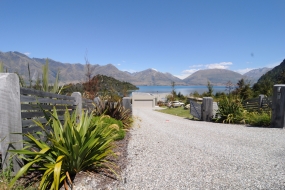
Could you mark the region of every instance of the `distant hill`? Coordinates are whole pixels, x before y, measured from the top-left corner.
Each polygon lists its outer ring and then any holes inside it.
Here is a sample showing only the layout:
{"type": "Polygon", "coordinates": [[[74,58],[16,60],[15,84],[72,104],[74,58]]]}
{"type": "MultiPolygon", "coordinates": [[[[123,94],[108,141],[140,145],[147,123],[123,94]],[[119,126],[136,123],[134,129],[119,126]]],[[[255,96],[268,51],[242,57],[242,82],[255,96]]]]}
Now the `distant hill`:
{"type": "Polygon", "coordinates": [[[183,80],[186,84],[191,85],[207,85],[207,82],[209,81],[212,83],[211,84],[219,86],[224,85],[229,81],[230,81],[234,84],[236,84],[243,76],[240,74],[236,72],[224,69],[207,69],[203,70],[200,70],[194,73],[188,77],[183,80]]]}
{"type": "Polygon", "coordinates": [[[180,79],[174,76],[169,73],[162,73],[157,71],[153,69],[149,69],[139,72],[133,74],[134,81],[133,83],[137,85],[146,85],[144,84],[151,85],[171,85],[172,80],[173,81],[177,84],[175,85],[184,85],[185,83],[180,79]]]}
{"type": "Polygon", "coordinates": [[[281,64],[277,66],[272,69],[260,77],[260,78],[257,83],[261,83],[263,81],[268,80],[272,82],[274,83],[272,84],[276,84],[280,82],[281,79],[282,82],[285,81],[285,79],[283,79],[285,76],[284,77],[285,71],[285,59],[280,63],[281,64]]]}
{"type": "Polygon", "coordinates": [[[254,69],[242,75],[245,76],[246,79],[250,81],[251,84],[253,84],[257,82],[260,77],[272,69],[273,68],[269,68],[263,67],[265,68],[254,69]]]}
{"type": "MultiPolygon", "coordinates": [[[[230,80],[234,85],[239,80],[245,76],[254,81],[259,75],[261,76],[268,68],[264,68],[257,71],[248,72],[243,76],[238,73],[229,70],[221,69],[214,69],[200,70],[193,74],[182,80],[169,73],[164,73],[151,69],[146,69],[146,70],[134,73],[130,73],[125,71],[121,71],[112,64],[103,65],[103,66],[97,64],[92,66],[95,68],[92,76],[99,75],[103,75],[115,78],[117,80],[131,83],[135,85],[171,85],[171,82],[175,82],[176,85],[206,85],[208,80],[214,85],[224,85],[230,80]]],[[[42,75],[42,66],[46,63],[46,59],[40,58],[31,58],[19,52],[7,52],[5,53],[0,51],[0,61],[4,62],[4,67],[10,72],[18,72],[27,82],[28,78],[28,62],[30,66],[31,77],[35,80],[42,75]]],[[[49,77],[50,83],[54,81],[58,70],[60,71],[60,83],[82,83],[86,81],[85,70],[85,65],[78,63],[62,63],[49,58],[49,77]]]]}
{"type": "MultiPolygon", "coordinates": [[[[81,82],[85,81],[85,78],[84,65],[78,63],[74,64],[66,63],[62,63],[57,61],[51,60],[53,59],[48,59],[49,64],[50,76],[52,82],[55,78],[57,71],[60,71],[60,81],[66,83],[64,82],[73,83],[81,82]]],[[[33,60],[41,64],[40,68],[37,72],[41,74],[42,70],[42,64],[43,66],[46,62],[46,59],[33,58],[32,60],[33,60]]],[[[27,68],[24,70],[27,71],[27,68]]]]}
{"type": "MultiPolygon", "coordinates": [[[[138,88],[130,83],[117,80],[112,77],[110,77],[103,75],[97,75],[93,77],[91,83],[97,83],[96,88],[92,88],[92,89],[96,89],[97,93],[101,94],[102,95],[110,93],[118,93],[118,95],[124,95],[130,90],[138,90],[138,88]]],[[[62,94],[70,94],[75,91],[83,93],[84,91],[84,87],[82,86],[88,86],[88,82],[83,82],[85,83],[79,83],[67,85],[70,87],[62,89],[62,94]]]]}
{"type": "MultiPolygon", "coordinates": [[[[94,69],[93,76],[98,75],[103,75],[115,78],[117,80],[129,82],[135,85],[170,85],[172,81],[176,82],[176,85],[185,85],[185,83],[180,79],[174,76],[169,73],[163,73],[150,69],[143,71],[135,73],[130,73],[125,71],[121,71],[111,64],[101,66],[97,64],[92,66],[96,69],[94,69]]],[[[28,78],[28,62],[30,66],[31,76],[35,80],[42,75],[42,66],[46,63],[46,59],[40,58],[30,58],[22,53],[16,52],[5,52],[7,53],[0,52],[0,61],[4,62],[4,67],[10,72],[18,72],[27,82],[28,78]]],[[[54,82],[58,69],[60,72],[60,83],[75,83],[82,82],[86,81],[85,70],[85,65],[78,63],[73,64],[69,63],[63,63],[53,60],[49,58],[49,78],[50,82],[54,82]]]]}

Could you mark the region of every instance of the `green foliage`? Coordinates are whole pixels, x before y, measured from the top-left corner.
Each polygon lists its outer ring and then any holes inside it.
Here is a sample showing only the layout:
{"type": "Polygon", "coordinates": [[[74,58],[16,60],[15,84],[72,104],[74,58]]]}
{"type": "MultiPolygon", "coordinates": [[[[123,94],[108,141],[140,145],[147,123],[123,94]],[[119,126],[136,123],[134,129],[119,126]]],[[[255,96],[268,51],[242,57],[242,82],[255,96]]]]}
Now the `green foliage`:
{"type": "Polygon", "coordinates": [[[285,58],[280,64],[272,69],[262,76],[260,78],[257,83],[255,83],[253,87],[255,97],[256,96],[260,95],[258,94],[263,94],[268,96],[268,97],[272,96],[273,85],[276,84],[284,84],[285,80],[285,58]]]}
{"type": "Polygon", "coordinates": [[[259,81],[257,82],[259,83],[254,84],[253,89],[255,97],[256,96],[260,95],[258,94],[263,94],[269,97],[273,95],[273,89],[274,81],[272,81],[269,77],[268,75],[267,77],[263,77],[263,79],[259,81]]]}
{"type": "Polygon", "coordinates": [[[117,131],[117,135],[113,136],[115,137],[114,140],[120,140],[124,139],[125,135],[124,125],[123,125],[122,121],[118,120],[107,115],[103,116],[105,117],[99,116],[101,117],[97,116],[93,117],[92,121],[95,122],[95,123],[100,121],[102,125],[107,126],[109,126],[115,124],[119,126],[119,130],[117,131]]]}
{"type": "Polygon", "coordinates": [[[118,120],[122,121],[123,125],[125,129],[130,128],[133,121],[132,118],[131,110],[123,108],[122,101],[121,99],[116,102],[115,102],[111,100],[106,100],[98,98],[97,98],[94,104],[95,108],[93,112],[95,116],[105,115],[109,115],[109,116],[118,120]]]}
{"type": "Polygon", "coordinates": [[[64,116],[65,120],[63,125],[59,120],[55,107],[50,118],[45,112],[48,122],[45,126],[39,121],[34,122],[42,129],[43,133],[37,133],[40,138],[37,138],[31,134],[24,134],[29,140],[25,142],[25,147],[21,150],[11,150],[10,152],[16,153],[22,155],[21,157],[26,163],[20,170],[13,179],[10,184],[10,188],[14,185],[17,179],[29,171],[42,171],[43,175],[38,189],[59,189],[60,185],[64,183],[66,187],[67,183],[72,184],[71,179],[73,177],[79,172],[87,168],[98,167],[107,167],[111,170],[110,163],[106,159],[106,157],[113,153],[112,150],[112,143],[119,127],[116,125],[103,125],[100,121],[92,121],[92,114],[84,113],[84,112],[79,116],[77,116],[75,111],[71,116],[67,109],[64,116]],[[51,126],[51,131],[47,130],[47,126],[51,126]],[[46,137],[47,141],[41,140],[46,137]]]}
{"type": "Polygon", "coordinates": [[[209,80],[207,83],[207,88],[208,90],[205,95],[208,97],[212,97],[213,95],[213,86],[210,82],[209,80]]]}
{"type": "Polygon", "coordinates": [[[277,84],[279,82],[283,82],[281,81],[285,78],[283,78],[283,74],[281,73],[284,73],[285,67],[285,59],[280,63],[281,64],[277,66],[272,69],[262,76],[260,78],[257,83],[260,83],[265,80],[269,80],[272,81],[273,84],[277,84]]]}
{"type": "Polygon", "coordinates": [[[55,81],[53,85],[51,86],[49,86],[49,76],[48,78],[49,66],[48,59],[46,59],[46,63],[47,64],[43,65],[42,72],[43,70],[42,77],[42,83],[41,87],[42,87],[41,89],[42,91],[56,93],[60,94],[60,93],[62,89],[60,89],[58,84],[59,82],[59,70],[57,73],[55,81]]]}
{"type": "Polygon", "coordinates": [[[196,98],[199,98],[203,96],[199,94],[198,91],[195,90],[194,92],[189,95],[196,98]]]}
{"type": "Polygon", "coordinates": [[[117,80],[114,78],[103,75],[95,75],[90,82],[86,82],[81,84],[79,83],[66,85],[66,88],[62,90],[63,95],[64,94],[70,94],[73,92],[81,92],[82,94],[86,91],[90,91],[89,93],[93,94],[93,96],[89,98],[93,100],[95,96],[102,96],[107,97],[116,101],[117,100],[122,96],[127,96],[128,92],[132,90],[136,90],[139,88],[135,86],[128,82],[124,82],[117,80]]]}
{"type": "Polygon", "coordinates": [[[262,110],[259,112],[250,112],[246,115],[247,119],[247,123],[253,126],[257,126],[266,127],[270,126],[271,122],[271,111],[262,111],[262,110]]]}
{"type": "Polygon", "coordinates": [[[237,86],[237,87],[234,92],[236,94],[242,99],[247,99],[251,98],[253,93],[250,87],[250,83],[245,81],[243,78],[242,79],[238,81],[237,86]]]}
{"type": "Polygon", "coordinates": [[[244,114],[244,110],[241,102],[243,102],[237,97],[229,97],[225,96],[218,102],[218,106],[217,115],[219,116],[216,121],[218,122],[229,123],[245,123],[243,115],[244,114]]]}

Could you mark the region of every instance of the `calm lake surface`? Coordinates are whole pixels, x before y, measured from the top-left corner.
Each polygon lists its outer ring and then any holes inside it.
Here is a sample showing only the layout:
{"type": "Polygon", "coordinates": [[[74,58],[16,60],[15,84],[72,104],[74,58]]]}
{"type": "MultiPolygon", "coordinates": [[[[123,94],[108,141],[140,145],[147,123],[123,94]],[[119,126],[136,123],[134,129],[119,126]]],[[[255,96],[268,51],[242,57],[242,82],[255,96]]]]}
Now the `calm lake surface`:
{"type": "MultiPolygon", "coordinates": [[[[139,88],[140,89],[133,92],[137,92],[154,93],[152,94],[159,93],[169,93],[172,91],[172,87],[170,86],[136,86],[139,87],[139,88]]],[[[207,86],[175,86],[175,90],[178,94],[179,92],[184,95],[190,95],[188,94],[193,93],[196,91],[201,94],[202,93],[208,91],[207,86]]],[[[214,94],[217,92],[225,92],[225,87],[223,86],[213,86],[214,94]]]]}

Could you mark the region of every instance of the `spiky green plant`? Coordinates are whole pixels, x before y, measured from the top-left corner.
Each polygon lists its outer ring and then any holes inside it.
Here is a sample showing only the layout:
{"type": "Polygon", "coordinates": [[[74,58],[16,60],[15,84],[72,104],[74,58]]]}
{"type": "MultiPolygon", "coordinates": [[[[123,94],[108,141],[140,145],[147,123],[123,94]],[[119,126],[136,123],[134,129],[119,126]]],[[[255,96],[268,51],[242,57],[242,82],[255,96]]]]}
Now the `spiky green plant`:
{"type": "Polygon", "coordinates": [[[65,120],[63,125],[59,120],[55,107],[50,118],[46,113],[46,117],[49,122],[44,126],[40,121],[35,121],[43,132],[40,136],[46,136],[48,141],[43,141],[42,138],[37,139],[31,134],[24,134],[29,140],[25,144],[26,146],[21,150],[11,150],[11,152],[22,155],[21,158],[26,161],[26,165],[24,165],[12,180],[10,184],[10,188],[14,185],[17,179],[29,171],[42,171],[43,175],[40,184],[39,189],[59,189],[60,184],[64,184],[67,189],[67,183],[72,184],[71,178],[84,169],[92,167],[107,167],[112,170],[110,163],[106,158],[108,156],[113,153],[112,148],[113,148],[112,143],[118,129],[118,125],[103,125],[100,119],[95,122],[92,121],[93,114],[83,113],[78,117],[74,111],[71,116],[67,110],[64,116],[65,120]],[[51,132],[46,129],[47,125],[51,127],[51,132]]]}
{"type": "Polygon", "coordinates": [[[49,66],[48,59],[46,59],[46,64],[42,66],[42,91],[48,92],[49,90],[49,80],[48,73],[49,69],[48,64],[49,66]]]}
{"type": "Polygon", "coordinates": [[[57,72],[54,84],[53,84],[51,89],[50,90],[49,81],[48,73],[49,71],[49,64],[48,59],[46,59],[46,63],[47,64],[43,65],[42,70],[42,89],[40,90],[47,92],[58,93],[59,95],[62,90],[63,90],[64,86],[60,87],[59,86],[59,76],[60,72],[59,71],[57,72]]]}
{"type": "Polygon", "coordinates": [[[218,107],[217,114],[219,116],[216,121],[218,122],[229,123],[239,123],[244,121],[244,117],[243,119],[244,114],[244,110],[241,102],[243,102],[237,97],[229,97],[224,96],[218,103],[218,107]]]}
{"type": "Polygon", "coordinates": [[[103,116],[105,117],[99,116],[97,116],[93,117],[92,121],[97,122],[98,122],[98,120],[104,125],[110,125],[114,124],[118,125],[119,129],[117,132],[117,135],[116,135],[114,140],[120,140],[124,139],[125,135],[125,131],[123,127],[124,127],[123,122],[114,118],[113,118],[108,115],[103,116]]]}
{"type": "Polygon", "coordinates": [[[122,121],[124,128],[130,128],[133,121],[132,119],[132,115],[131,110],[127,109],[125,109],[123,105],[121,100],[119,100],[116,102],[108,100],[103,100],[99,98],[99,99],[96,100],[94,104],[94,115],[100,116],[102,114],[111,116],[111,117],[116,119],[122,121]]]}

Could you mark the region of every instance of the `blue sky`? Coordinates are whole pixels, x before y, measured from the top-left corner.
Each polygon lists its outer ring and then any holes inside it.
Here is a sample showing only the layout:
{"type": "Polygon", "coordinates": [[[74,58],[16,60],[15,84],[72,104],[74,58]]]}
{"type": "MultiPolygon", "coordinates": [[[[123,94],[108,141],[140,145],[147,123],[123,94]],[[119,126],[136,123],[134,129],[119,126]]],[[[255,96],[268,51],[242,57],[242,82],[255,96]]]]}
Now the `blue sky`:
{"type": "Polygon", "coordinates": [[[139,0],[95,0],[85,1],[65,0],[55,1],[40,1],[36,0],[22,1],[0,0],[0,21],[1,25],[0,34],[0,51],[4,52],[11,51],[18,51],[26,54],[31,57],[42,58],[47,58],[66,63],[85,63],[86,53],[89,61],[93,64],[105,65],[109,63],[115,65],[118,69],[133,72],[141,71],[150,68],[163,72],[168,72],[178,77],[183,78],[200,69],[215,68],[224,68],[243,73],[251,69],[265,67],[272,67],[280,64],[285,57],[285,0],[139,0]]]}

